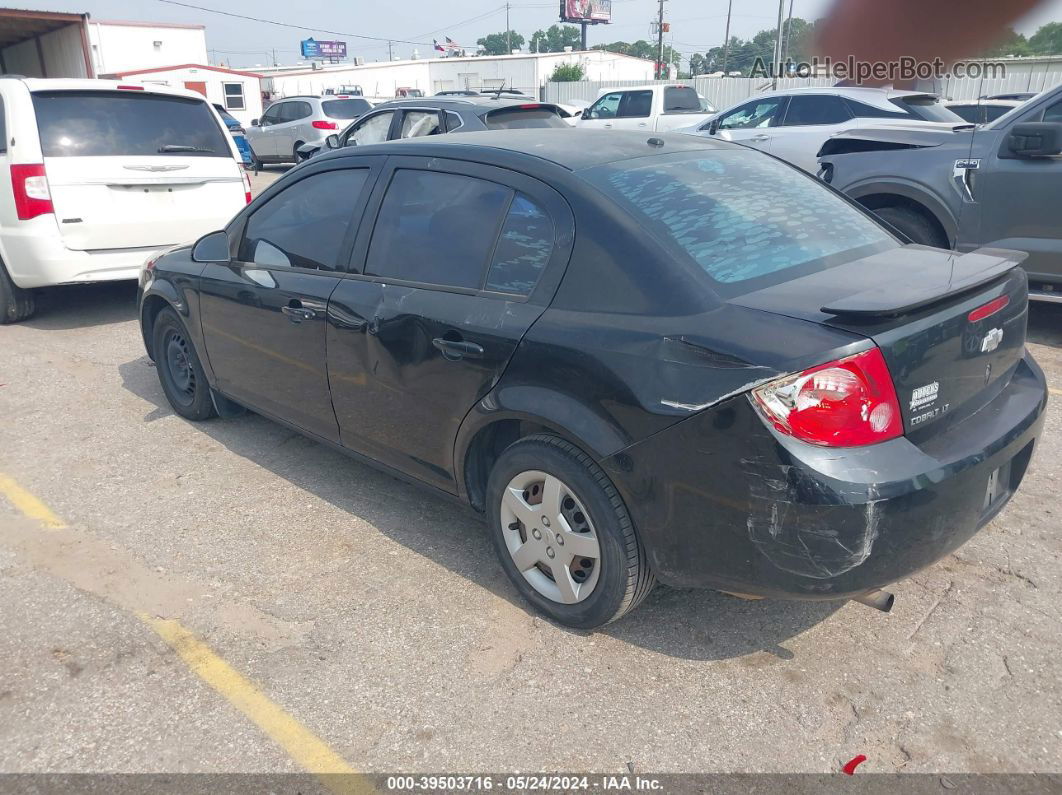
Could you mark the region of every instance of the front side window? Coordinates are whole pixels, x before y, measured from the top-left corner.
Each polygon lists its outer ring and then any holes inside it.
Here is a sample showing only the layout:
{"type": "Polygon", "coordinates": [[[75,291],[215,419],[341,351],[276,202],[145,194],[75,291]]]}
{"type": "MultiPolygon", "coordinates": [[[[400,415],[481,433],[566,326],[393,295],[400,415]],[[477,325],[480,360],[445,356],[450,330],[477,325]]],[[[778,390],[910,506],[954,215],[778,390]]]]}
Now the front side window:
{"type": "Polygon", "coordinates": [[[93,156],[155,156],[164,155],[221,157],[232,158],[227,137],[205,101],[133,91],[45,91],[32,94],[42,150],[45,157],[93,156]]]}
{"type": "Polygon", "coordinates": [[[336,271],[344,239],[353,220],[353,214],[368,175],[368,168],[323,172],[306,177],[287,188],[253,213],[248,220],[239,251],[240,261],[268,268],[284,268],[293,267],[336,271]]]}
{"type": "Polygon", "coordinates": [[[719,124],[719,130],[764,128],[778,125],[779,113],[785,103],[785,98],[777,97],[755,101],[748,103],[722,117],[719,124]]]}
{"type": "Polygon", "coordinates": [[[260,125],[264,126],[278,123],[280,119],[279,114],[281,105],[273,105],[266,110],[260,120],[260,125]]]}
{"type": "Polygon", "coordinates": [[[242,83],[235,82],[223,84],[225,108],[231,110],[245,110],[246,108],[244,93],[242,83]]]}
{"type": "Polygon", "coordinates": [[[438,134],[441,132],[438,113],[434,111],[409,110],[404,113],[401,126],[400,137],[405,138],[419,137],[438,134]]]}
{"type": "Polygon", "coordinates": [[[652,91],[632,91],[630,92],[625,92],[621,101],[618,116],[622,118],[646,118],[651,114],[653,94],[652,91]]]}
{"type": "Polygon", "coordinates": [[[383,201],[374,229],[367,257],[366,272],[375,275],[423,283],[471,289],[481,289],[488,260],[513,193],[511,189],[493,182],[455,174],[407,169],[396,170],[383,201]]]}
{"type": "Polygon", "coordinates": [[[791,98],[785,115],[784,126],[806,126],[839,124],[847,121],[852,118],[844,101],[839,96],[823,95],[813,95],[809,96],[795,96],[791,98]]]}
{"type": "Polygon", "coordinates": [[[608,119],[616,117],[623,94],[622,92],[612,92],[601,97],[589,108],[589,117],[593,119],[608,119]]]}
{"type": "Polygon", "coordinates": [[[346,144],[353,143],[360,146],[388,141],[388,132],[392,121],[393,111],[387,111],[369,117],[359,124],[347,137],[346,144]]]}
{"type": "Polygon", "coordinates": [[[1045,122],[1062,122],[1062,101],[1060,101],[1047,108],[1044,113],[1043,120],[1045,122]]]}
{"type": "Polygon", "coordinates": [[[717,293],[727,297],[782,282],[900,245],[876,223],[810,177],[752,151],[725,151],[661,156],[639,166],[621,162],[586,170],[586,178],[640,221],[659,242],[708,276],[717,293]]]}
{"type": "Polygon", "coordinates": [[[505,293],[528,295],[533,289],[550,258],[555,240],[554,226],[546,212],[527,196],[517,193],[510,204],[487,276],[485,289],[505,293]]]}

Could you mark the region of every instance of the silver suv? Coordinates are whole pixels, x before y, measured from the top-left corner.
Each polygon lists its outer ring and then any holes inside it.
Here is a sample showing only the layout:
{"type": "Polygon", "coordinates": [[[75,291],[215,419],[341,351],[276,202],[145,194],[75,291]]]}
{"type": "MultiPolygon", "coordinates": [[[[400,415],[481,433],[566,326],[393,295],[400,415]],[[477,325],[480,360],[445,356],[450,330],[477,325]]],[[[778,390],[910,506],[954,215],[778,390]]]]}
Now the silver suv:
{"type": "Polygon", "coordinates": [[[322,144],[325,138],[346,126],[349,121],[361,115],[372,107],[371,103],[359,96],[338,94],[323,97],[315,96],[295,96],[276,101],[266,109],[261,118],[253,120],[246,133],[256,167],[268,163],[297,162],[297,150],[306,143],[322,144]]]}

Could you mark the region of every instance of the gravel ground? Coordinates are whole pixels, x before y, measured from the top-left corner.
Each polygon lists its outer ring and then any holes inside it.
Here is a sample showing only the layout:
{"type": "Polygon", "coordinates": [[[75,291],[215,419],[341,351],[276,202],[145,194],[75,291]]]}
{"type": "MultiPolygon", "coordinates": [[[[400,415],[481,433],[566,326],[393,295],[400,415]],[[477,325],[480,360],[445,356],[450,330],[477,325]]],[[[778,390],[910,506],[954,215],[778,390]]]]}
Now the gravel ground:
{"type": "MultiPolygon", "coordinates": [[[[0,468],[71,525],[47,531],[0,499],[0,771],[295,771],[297,767],[278,745],[196,676],[136,615],[137,610],[177,619],[357,769],[373,771],[574,771],[735,772],[831,772],[860,752],[869,758],[860,771],[1051,772],[1062,770],[1062,578],[1058,481],[1062,448],[1062,392],[1052,400],[1042,442],[1022,489],[1005,512],[955,554],[893,588],[897,607],[887,616],[855,603],[750,602],[717,593],[658,588],[630,617],[595,634],[561,629],[531,615],[500,572],[481,525],[458,507],[374,471],[257,416],[192,425],[170,412],[139,338],[130,284],[51,290],[36,319],[0,331],[0,468]]],[[[1056,390],[1062,390],[1062,306],[1033,308],[1030,345],[1056,390]]],[[[256,178],[256,186],[282,172],[273,169],[256,178]]]]}

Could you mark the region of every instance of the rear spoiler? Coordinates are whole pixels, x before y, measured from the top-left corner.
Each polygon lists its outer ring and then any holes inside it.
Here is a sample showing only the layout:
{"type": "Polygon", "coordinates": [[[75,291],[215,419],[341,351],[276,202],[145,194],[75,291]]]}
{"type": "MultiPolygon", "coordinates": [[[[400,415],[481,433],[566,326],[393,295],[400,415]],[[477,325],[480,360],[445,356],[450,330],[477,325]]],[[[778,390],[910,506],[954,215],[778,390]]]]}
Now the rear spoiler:
{"type": "MultiPolygon", "coordinates": [[[[996,280],[1022,263],[1029,255],[1025,252],[984,247],[966,254],[954,254],[950,257],[951,271],[942,284],[940,280],[929,278],[923,283],[892,284],[887,287],[878,287],[838,299],[828,306],[820,307],[824,314],[865,317],[884,317],[900,315],[922,308],[996,280]]],[[[909,245],[908,249],[923,248],[909,245]]]]}

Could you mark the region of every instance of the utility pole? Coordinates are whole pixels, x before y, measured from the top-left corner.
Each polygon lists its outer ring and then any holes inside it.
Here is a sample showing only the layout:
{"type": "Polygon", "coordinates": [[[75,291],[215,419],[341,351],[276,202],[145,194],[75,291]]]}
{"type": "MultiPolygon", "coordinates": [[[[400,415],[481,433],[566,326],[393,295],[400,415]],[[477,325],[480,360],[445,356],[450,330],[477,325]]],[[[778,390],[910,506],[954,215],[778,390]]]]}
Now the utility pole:
{"type": "Polygon", "coordinates": [[[785,35],[785,45],[783,55],[783,61],[788,61],[790,48],[791,35],[793,11],[794,0],[790,0],[789,10],[786,24],[785,35]]]}
{"type": "Polygon", "coordinates": [[[388,50],[389,56],[388,60],[390,63],[393,59],[392,48],[392,42],[388,40],[388,50]]]}
{"type": "Polygon", "coordinates": [[[785,15],[785,0],[779,0],[778,18],[773,60],[774,62],[772,85],[772,91],[778,88],[778,72],[782,56],[782,41],[783,27],[785,15]]]}
{"type": "Polygon", "coordinates": [[[272,65],[274,66],[278,66],[277,61],[276,50],[274,47],[272,50],[272,65]]]}
{"type": "Polygon", "coordinates": [[[656,76],[656,80],[664,79],[664,4],[665,0],[658,0],[658,7],[657,33],[658,39],[658,62],[656,76]]]}
{"type": "Polygon", "coordinates": [[[727,68],[730,43],[730,34],[731,16],[733,0],[729,0],[726,27],[723,61],[723,78],[728,76],[727,68]]]}
{"type": "Polygon", "coordinates": [[[506,54],[511,54],[512,52],[511,40],[510,19],[509,12],[510,14],[510,3],[507,2],[505,7],[506,9],[506,37],[507,49],[506,54]]]}

